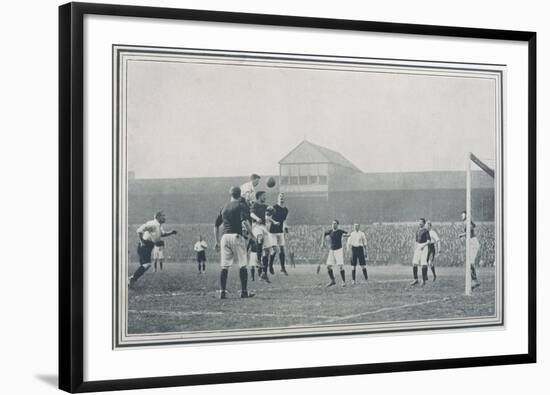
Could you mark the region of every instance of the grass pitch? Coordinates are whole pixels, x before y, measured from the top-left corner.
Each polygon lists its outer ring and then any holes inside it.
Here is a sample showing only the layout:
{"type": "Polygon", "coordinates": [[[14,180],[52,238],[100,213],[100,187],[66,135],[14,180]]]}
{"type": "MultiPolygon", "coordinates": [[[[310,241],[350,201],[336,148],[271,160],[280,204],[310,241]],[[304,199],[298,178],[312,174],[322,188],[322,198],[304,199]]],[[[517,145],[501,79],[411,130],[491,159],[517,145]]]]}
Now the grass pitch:
{"type": "MultiPolygon", "coordinates": [[[[248,299],[240,299],[240,285],[237,266],[229,270],[228,289],[228,300],[219,300],[219,264],[207,263],[207,273],[199,274],[195,263],[164,263],[164,270],[155,273],[152,268],[141,278],[134,289],[129,291],[128,331],[132,334],[159,333],[225,329],[240,329],[330,324],[341,324],[490,316],[495,314],[495,277],[493,268],[477,269],[481,286],[474,290],[471,297],[464,296],[464,268],[437,267],[437,279],[434,283],[429,272],[430,282],[423,288],[409,285],[413,274],[410,266],[400,265],[368,267],[369,280],[365,283],[361,271],[357,270],[358,285],[351,285],[351,267],[346,265],[346,288],[341,287],[342,282],[336,269],[337,285],[326,289],[328,278],[324,264],[320,273],[316,274],[317,265],[303,264],[293,268],[287,268],[289,276],[285,276],[277,267],[270,284],[258,280],[249,282],[249,290],[256,292],[256,297],[248,299]]],[[[138,264],[132,264],[129,271],[134,271],[138,264]]]]}

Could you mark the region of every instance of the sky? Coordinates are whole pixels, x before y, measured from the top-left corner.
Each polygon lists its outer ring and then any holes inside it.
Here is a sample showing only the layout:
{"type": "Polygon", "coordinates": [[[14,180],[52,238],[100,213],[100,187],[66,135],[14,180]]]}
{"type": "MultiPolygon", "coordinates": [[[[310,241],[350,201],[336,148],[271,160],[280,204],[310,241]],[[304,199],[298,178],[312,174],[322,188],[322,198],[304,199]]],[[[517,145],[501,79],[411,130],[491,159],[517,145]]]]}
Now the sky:
{"type": "Polygon", "coordinates": [[[495,158],[496,114],[495,81],[488,79],[406,74],[282,68],[236,65],[218,65],[168,62],[132,61],[128,65],[127,114],[128,170],[134,171],[137,178],[160,178],[246,176],[252,173],[278,174],[278,162],[304,139],[339,152],[365,172],[383,172],[464,170],[467,152],[472,152],[492,165],[495,158]]]}

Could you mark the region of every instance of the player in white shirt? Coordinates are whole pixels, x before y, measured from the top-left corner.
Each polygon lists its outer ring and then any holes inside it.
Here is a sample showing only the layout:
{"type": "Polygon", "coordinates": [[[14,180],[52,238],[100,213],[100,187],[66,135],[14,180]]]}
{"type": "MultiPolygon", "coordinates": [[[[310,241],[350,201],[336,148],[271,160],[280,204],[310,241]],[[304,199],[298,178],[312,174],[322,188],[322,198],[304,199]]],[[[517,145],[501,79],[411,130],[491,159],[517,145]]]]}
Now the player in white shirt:
{"type": "Polygon", "coordinates": [[[256,200],[256,191],[255,189],[259,184],[261,177],[257,174],[252,174],[250,177],[250,181],[245,183],[240,186],[241,192],[241,197],[245,199],[250,207],[256,200]]]}
{"type": "Polygon", "coordinates": [[[205,272],[206,255],[205,254],[206,250],[208,247],[207,243],[202,239],[202,235],[199,235],[199,241],[196,242],[194,246],[194,250],[197,254],[197,260],[199,272],[201,274],[205,272]]]}
{"type": "Polygon", "coordinates": [[[367,245],[367,241],[366,236],[364,232],[360,230],[360,224],[354,224],[354,230],[350,234],[347,243],[348,251],[351,250],[352,279],[352,285],[356,284],[356,267],[358,262],[361,267],[365,281],[369,279],[368,278],[366,267],[367,245]]]}
{"type": "Polygon", "coordinates": [[[441,242],[440,238],[436,232],[436,231],[432,229],[432,225],[431,221],[426,222],[426,227],[429,233],[430,237],[430,241],[428,245],[428,254],[427,258],[428,264],[432,272],[433,276],[433,281],[437,279],[435,268],[435,259],[441,252],[441,242]]]}
{"type": "Polygon", "coordinates": [[[151,266],[151,254],[155,245],[161,241],[161,238],[176,234],[176,229],[168,232],[164,231],[162,224],[166,222],[166,217],[162,211],[158,211],[155,215],[154,219],[143,224],[137,229],[138,241],[138,247],[137,249],[140,262],[140,266],[129,279],[128,287],[132,288],[136,282],[151,266]]]}
{"type": "MultiPolygon", "coordinates": [[[[475,230],[476,224],[470,219],[470,241],[469,245],[470,265],[472,284],[472,290],[480,286],[480,282],[478,281],[477,276],[475,265],[478,255],[480,248],[480,244],[478,238],[476,237],[475,230]]],[[[463,223],[463,232],[459,234],[459,238],[462,238],[466,239],[467,225],[467,215],[466,211],[461,212],[461,216],[463,223]]]]}

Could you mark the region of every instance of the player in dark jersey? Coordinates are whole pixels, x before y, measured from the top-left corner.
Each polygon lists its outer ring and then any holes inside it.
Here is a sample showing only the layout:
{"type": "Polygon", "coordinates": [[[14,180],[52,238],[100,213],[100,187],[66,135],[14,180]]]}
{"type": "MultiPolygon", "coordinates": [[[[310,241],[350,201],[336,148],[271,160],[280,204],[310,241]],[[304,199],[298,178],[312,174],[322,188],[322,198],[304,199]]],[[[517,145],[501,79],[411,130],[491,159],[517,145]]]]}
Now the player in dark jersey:
{"type": "Polygon", "coordinates": [[[342,238],[348,236],[349,233],[339,228],[339,221],[335,219],[332,223],[332,228],[322,233],[321,246],[322,249],[325,243],[325,237],[330,239],[329,251],[326,262],[328,275],[329,275],[330,281],[326,286],[329,287],[336,285],[336,283],[332,268],[335,265],[339,266],[341,278],[342,278],[342,287],[346,286],[345,280],[344,261],[342,238]]]}
{"type": "MultiPolygon", "coordinates": [[[[476,224],[472,221],[470,221],[470,241],[469,248],[470,268],[472,283],[472,290],[480,286],[480,282],[478,281],[477,276],[475,265],[476,261],[479,251],[480,247],[480,243],[475,234],[475,230],[476,224]]],[[[463,232],[459,234],[459,238],[466,238],[467,232],[467,215],[466,211],[462,211],[461,217],[463,222],[463,232]]]]}
{"type": "Polygon", "coordinates": [[[266,196],[264,191],[258,191],[256,194],[256,200],[251,207],[250,214],[252,221],[252,235],[258,240],[260,237],[262,241],[262,272],[260,279],[270,283],[267,272],[269,270],[271,274],[274,274],[273,267],[269,268],[269,260],[271,245],[271,240],[269,237],[269,233],[266,226],[266,212],[268,207],[266,203],[266,196]]]}
{"type": "Polygon", "coordinates": [[[262,248],[263,242],[261,234],[258,238],[251,237],[248,242],[248,247],[247,251],[248,257],[248,265],[250,270],[251,280],[255,282],[255,277],[256,269],[258,272],[258,277],[261,276],[261,266],[262,248]]]}
{"type": "Polygon", "coordinates": [[[269,235],[271,238],[272,249],[270,257],[270,267],[272,267],[276,255],[278,252],[281,268],[281,272],[288,276],[285,266],[285,233],[289,232],[286,223],[288,215],[288,209],[285,205],[285,197],[283,193],[278,194],[278,202],[272,207],[271,216],[266,217],[268,227],[269,235]]]}
{"type": "Polygon", "coordinates": [[[220,283],[221,289],[220,298],[225,299],[227,292],[226,287],[228,274],[228,270],[234,262],[238,263],[241,286],[241,291],[240,298],[246,298],[253,297],[255,294],[247,290],[248,273],[247,268],[248,261],[246,251],[246,240],[242,233],[250,233],[250,224],[246,206],[240,199],[241,192],[240,188],[235,186],[230,189],[231,200],[223,207],[215,221],[215,228],[216,250],[221,251],[221,260],[220,283]],[[220,234],[219,230],[223,225],[223,235],[220,240],[220,234]]]}
{"type": "Polygon", "coordinates": [[[419,218],[419,227],[415,234],[415,246],[412,263],[413,265],[413,276],[414,280],[409,285],[418,285],[418,266],[420,265],[422,269],[422,286],[426,286],[425,285],[428,279],[428,246],[430,242],[430,237],[428,229],[425,226],[427,221],[423,218],[419,218]]]}

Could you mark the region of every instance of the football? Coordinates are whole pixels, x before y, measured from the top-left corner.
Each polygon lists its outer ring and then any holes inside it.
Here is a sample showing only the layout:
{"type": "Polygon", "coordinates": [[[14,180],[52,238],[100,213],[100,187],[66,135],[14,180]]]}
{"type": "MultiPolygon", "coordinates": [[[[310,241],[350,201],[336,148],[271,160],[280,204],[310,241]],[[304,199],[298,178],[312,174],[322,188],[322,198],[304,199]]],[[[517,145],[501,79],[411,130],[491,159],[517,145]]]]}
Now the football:
{"type": "Polygon", "coordinates": [[[273,177],[269,177],[266,183],[266,184],[269,188],[273,188],[276,184],[276,182],[274,178],[273,177]]]}

